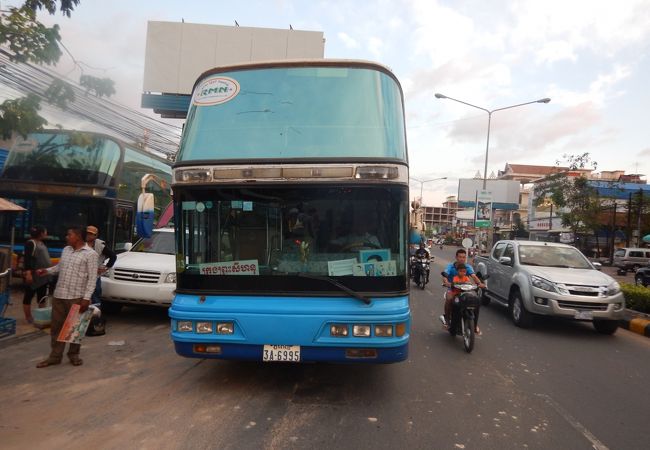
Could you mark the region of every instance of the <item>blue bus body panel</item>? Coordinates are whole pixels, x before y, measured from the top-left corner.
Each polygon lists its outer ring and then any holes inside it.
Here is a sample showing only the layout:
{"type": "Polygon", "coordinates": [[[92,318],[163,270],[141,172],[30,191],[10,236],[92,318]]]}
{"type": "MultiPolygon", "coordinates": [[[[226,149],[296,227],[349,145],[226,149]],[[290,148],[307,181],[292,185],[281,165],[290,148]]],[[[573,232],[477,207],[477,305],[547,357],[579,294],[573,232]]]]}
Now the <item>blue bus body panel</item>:
{"type": "Polygon", "coordinates": [[[374,298],[369,306],[355,298],[337,297],[272,297],[250,296],[206,296],[203,302],[198,295],[177,294],[169,311],[172,322],[171,337],[179,354],[187,357],[261,360],[263,345],[300,345],[302,361],[331,361],[364,362],[365,359],[346,359],[346,348],[377,349],[377,356],[367,362],[393,362],[405,360],[408,355],[408,342],[410,334],[410,310],[407,296],[391,298],[374,298]],[[375,337],[373,329],[371,337],[352,337],[352,324],[384,325],[406,323],[406,332],[402,337],[375,337]],[[215,330],[217,322],[234,322],[234,333],[230,335],[196,333],[195,326],[192,332],[177,332],[177,321],[211,321],[215,330]],[[196,344],[217,344],[221,346],[221,354],[195,353],[192,347],[196,344]],[[349,335],[345,337],[332,337],[329,330],[332,324],[349,324],[349,335]]]}

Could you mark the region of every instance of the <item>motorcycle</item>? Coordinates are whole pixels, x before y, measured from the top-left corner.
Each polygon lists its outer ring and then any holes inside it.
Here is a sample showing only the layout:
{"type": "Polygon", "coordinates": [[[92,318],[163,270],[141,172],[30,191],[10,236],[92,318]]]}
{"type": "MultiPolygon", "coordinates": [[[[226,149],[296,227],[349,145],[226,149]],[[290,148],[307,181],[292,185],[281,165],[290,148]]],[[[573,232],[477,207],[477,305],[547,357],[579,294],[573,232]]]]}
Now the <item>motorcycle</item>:
{"type": "Polygon", "coordinates": [[[411,259],[411,277],[418,287],[424,290],[426,285],[429,281],[430,269],[430,260],[425,258],[419,258],[414,255],[411,259]]]}
{"type": "MultiPolygon", "coordinates": [[[[468,283],[452,284],[452,288],[462,292],[454,297],[452,304],[452,311],[448,330],[451,336],[462,335],[464,347],[467,353],[471,353],[474,347],[475,333],[476,313],[479,307],[480,299],[478,295],[479,286],[468,283]]],[[[446,278],[449,276],[443,271],[442,276],[446,278]]]]}

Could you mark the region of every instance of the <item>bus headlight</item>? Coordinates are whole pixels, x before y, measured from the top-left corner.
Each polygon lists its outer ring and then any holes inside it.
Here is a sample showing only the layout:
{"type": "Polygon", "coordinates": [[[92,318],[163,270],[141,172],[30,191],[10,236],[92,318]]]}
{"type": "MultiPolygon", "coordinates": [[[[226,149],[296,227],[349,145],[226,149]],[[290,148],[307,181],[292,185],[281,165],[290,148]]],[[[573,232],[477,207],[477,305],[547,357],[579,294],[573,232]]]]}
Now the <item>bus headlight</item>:
{"type": "Polygon", "coordinates": [[[353,328],[353,336],[358,337],[370,337],[371,332],[371,328],[370,325],[354,325],[353,328]]]}
{"type": "Polygon", "coordinates": [[[395,335],[396,337],[400,337],[404,335],[406,332],[406,323],[399,323],[395,325],[395,335]]]}
{"type": "Polygon", "coordinates": [[[345,324],[332,324],[330,327],[330,332],[331,336],[338,337],[347,337],[348,335],[348,326],[345,324]]]}
{"type": "Polygon", "coordinates": [[[175,284],[176,282],[176,274],[177,273],[173,272],[167,275],[164,282],[167,283],[171,283],[175,284]]]}
{"type": "Polygon", "coordinates": [[[196,327],[196,329],[197,333],[206,334],[212,333],[213,331],[213,327],[212,322],[197,322],[196,327]]]}
{"type": "Polygon", "coordinates": [[[192,332],[193,330],[192,322],[190,321],[178,321],[177,324],[177,331],[182,332],[192,332]]]}
{"type": "Polygon", "coordinates": [[[376,325],[375,328],[375,336],[380,337],[392,337],[393,335],[393,329],[392,325],[376,325]]]}
{"type": "Polygon", "coordinates": [[[217,334],[233,334],[234,332],[234,323],[230,322],[225,322],[223,323],[217,323],[217,334]]]}

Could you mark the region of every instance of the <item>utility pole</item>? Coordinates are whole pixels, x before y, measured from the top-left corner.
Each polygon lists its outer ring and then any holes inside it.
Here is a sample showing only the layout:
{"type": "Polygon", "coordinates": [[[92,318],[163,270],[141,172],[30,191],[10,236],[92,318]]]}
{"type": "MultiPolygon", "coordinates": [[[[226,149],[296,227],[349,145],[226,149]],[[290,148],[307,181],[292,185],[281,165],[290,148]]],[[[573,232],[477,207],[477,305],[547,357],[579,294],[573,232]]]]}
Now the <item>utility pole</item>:
{"type": "Polygon", "coordinates": [[[627,217],[626,238],[626,247],[630,247],[630,236],[632,231],[631,224],[631,220],[632,198],[632,193],[629,193],[627,209],[627,217]]]}
{"type": "Polygon", "coordinates": [[[614,199],[613,210],[612,226],[611,235],[611,244],[609,249],[610,259],[610,265],[613,265],[613,258],[615,242],[616,217],[617,205],[616,201],[614,199]]]}
{"type": "Polygon", "coordinates": [[[643,202],[643,191],[640,187],[639,192],[639,203],[637,211],[638,211],[637,224],[637,241],[636,246],[639,247],[641,246],[641,217],[643,202]]]}

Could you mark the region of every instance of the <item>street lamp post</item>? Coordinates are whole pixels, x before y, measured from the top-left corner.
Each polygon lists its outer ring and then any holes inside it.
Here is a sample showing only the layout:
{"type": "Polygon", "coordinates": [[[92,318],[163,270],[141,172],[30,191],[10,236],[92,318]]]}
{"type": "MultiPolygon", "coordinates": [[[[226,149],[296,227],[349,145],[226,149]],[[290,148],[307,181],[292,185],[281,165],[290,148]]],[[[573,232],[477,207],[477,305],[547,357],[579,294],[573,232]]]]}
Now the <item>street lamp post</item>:
{"type": "MultiPolygon", "coordinates": [[[[552,100],[549,98],[545,98],[533,101],[512,105],[491,110],[457,99],[449,97],[440,93],[435,93],[435,97],[439,99],[448,99],[483,111],[488,113],[487,142],[486,140],[485,161],[482,188],[484,192],[486,190],[488,158],[489,150],[490,131],[491,123],[491,115],[495,112],[518,107],[536,103],[548,103],[552,100]]],[[[488,251],[491,246],[491,240],[492,233],[488,233],[487,243],[488,251]]],[[[490,224],[492,221],[492,217],[490,217],[490,224]]],[[[492,210],[489,215],[492,216],[492,210]]]]}
{"type": "Polygon", "coordinates": [[[411,177],[409,178],[420,183],[421,184],[420,195],[420,202],[422,205],[423,187],[424,183],[441,180],[444,180],[448,178],[446,177],[442,177],[426,180],[422,180],[415,178],[411,177]]]}
{"type": "MultiPolygon", "coordinates": [[[[419,208],[420,212],[423,231],[424,231],[425,226],[424,221],[423,198],[423,187],[424,183],[435,181],[444,180],[448,178],[446,177],[442,177],[426,180],[421,180],[416,178],[410,177],[410,179],[419,182],[421,186],[420,187],[420,203],[419,208]]],[[[416,218],[417,220],[417,215],[416,218]]]]}

